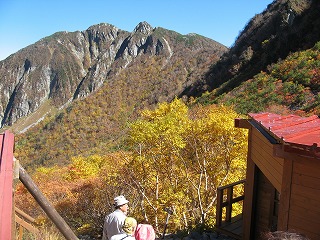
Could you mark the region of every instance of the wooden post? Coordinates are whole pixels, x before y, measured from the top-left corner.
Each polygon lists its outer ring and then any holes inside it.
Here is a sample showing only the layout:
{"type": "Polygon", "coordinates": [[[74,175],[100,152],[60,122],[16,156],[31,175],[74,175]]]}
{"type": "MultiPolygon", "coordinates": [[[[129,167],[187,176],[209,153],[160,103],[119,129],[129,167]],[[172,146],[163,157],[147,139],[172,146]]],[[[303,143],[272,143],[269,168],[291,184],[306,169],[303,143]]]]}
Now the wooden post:
{"type": "Polygon", "coordinates": [[[230,222],[231,221],[232,211],[232,205],[233,201],[232,203],[233,197],[233,186],[229,186],[231,187],[227,188],[227,197],[226,214],[226,222],[230,222]]]}
{"type": "Polygon", "coordinates": [[[13,159],[14,139],[14,135],[7,130],[3,133],[5,134],[0,134],[0,239],[12,239],[14,231],[14,224],[12,211],[13,207],[13,193],[12,189],[13,183],[13,159]]]}
{"type": "Polygon", "coordinates": [[[256,176],[257,167],[256,166],[252,159],[251,153],[252,147],[252,127],[249,128],[248,143],[247,166],[245,187],[243,207],[243,232],[242,239],[245,240],[253,239],[254,237],[253,224],[254,226],[254,210],[255,198],[256,176]]]}
{"type": "Polygon", "coordinates": [[[221,226],[222,222],[222,211],[223,195],[223,189],[219,189],[218,187],[217,192],[217,198],[216,215],[216,226],[219,227],[221,226]]]}
{"type": "Polygon", "coordinates": [[[67,240],[78,240],[77,236],[76,236],[64,220],[55,209],[42,193],[40,190],[27,173],[24,168],[20,165],[19,170],[19,178],[20,180],[32,195],[45,212],[60,231],[67,240]]]}
{"type": "Polygon", "coordinates": [[[277,230],[287,231],[288,229],[289,213],[290,207],[291,187],[292,183],[293,165],[293,161],[287,157],[284,158],[284,163],[282,180],[282,184],[280,196],[280,200],[278,216],[278,226],[277,230]]]}

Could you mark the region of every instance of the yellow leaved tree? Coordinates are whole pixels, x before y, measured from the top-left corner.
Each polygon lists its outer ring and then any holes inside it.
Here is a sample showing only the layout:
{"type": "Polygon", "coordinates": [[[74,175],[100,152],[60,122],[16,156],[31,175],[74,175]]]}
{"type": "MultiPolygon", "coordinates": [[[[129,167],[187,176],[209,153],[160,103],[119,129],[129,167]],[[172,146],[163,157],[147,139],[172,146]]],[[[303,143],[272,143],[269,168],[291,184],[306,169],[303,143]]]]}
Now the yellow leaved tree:
{"type": "Polygon", "coordinates": [[[180,100],[176,100],[171,103],[161,103],[155,111],[147,110],[143,111],[140,119],[130,125],[130,142],[134,148],[133,159],[127,168],[129,180],[140,195],[140,210],[145,221],[152,222],[157,230],[159,227],[159,221],[164,222],[163,208],[169,205],[182,201],[184,192],[180,185],[181,175],[179,163],[179,153],[185,146],[184,135],[190,125],[188,117],[188,108],[180,100]]]}
{"type": "Polygon", "coordinates": [[[194,217],[193,221],[203,224],[210,225],[214,224],[215,214],[215,206],[217,198],[217,187],[241,180],[245,177],[245,173],[247,150],[247,130],[239,129],[234,127],[234,119],[240,116],[229,107],[212,105],[210,106],[201,106],[193,108],[190,117],[192,121],[190,130],[185,137],[186,145],[181,154],[181,159],[186,181],[189,187],[189,191],[197,205],[194,209],[196,209],[196,213],[189,214],[189,220],[194,217]]]}
{"type": "Polygon", "coordinates": [[[242,179],[245,175],[245,164],[247,148],[247,134],[245,130],[234,128],[234,119],[239,117],[230,107],[218,106],[203,106],[193,107],[191,111],[181,100],[176,99],[170,103],[162,103],[154,110],[144,110],[139,119],[130,125],[129,140],[134,150],[131,161],[126,170],[128,180],[140,195],[140,206],[134,209],[136,215],[153,224],[158,231],[161,227],[160,222],[164,223],[166,214],[163,210],[167,206],[173,209],[175,213],[172,217],[170,228],[175,230],[184,229],[200,224],[205,225],[211,225],[214,218],[217,193],[216,188],[222,185],[242,179]]]}

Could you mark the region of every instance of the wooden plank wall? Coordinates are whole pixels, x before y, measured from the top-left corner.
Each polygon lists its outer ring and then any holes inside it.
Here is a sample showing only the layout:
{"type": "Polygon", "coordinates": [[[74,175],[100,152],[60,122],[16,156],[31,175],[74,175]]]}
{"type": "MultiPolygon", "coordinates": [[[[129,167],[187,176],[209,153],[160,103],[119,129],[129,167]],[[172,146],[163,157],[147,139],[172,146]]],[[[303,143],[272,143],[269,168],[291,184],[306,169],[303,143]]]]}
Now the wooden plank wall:
{"type": "Polygon", "coordinates": [[[254,237],[256,240],[261,239],[265,239],[265,234],[270,231],[271,224],[270,220],[271,222],[270,215],[271,217],[273,211],[272,204],[273,202],[275,189],[267,178],[263,175],[261,171],[258,171],[257,178],[256,204],[254,214],[254,225],[255,223],[254,230],[255,230],[254,237]]]}
{"type": "Polygon", "coordinates": [[[273,144],[270,143],[261,132],[259,132],[256,128],[252,128],[252,142],[251,157],[254,162],[263,173],[269,180],[276,189],[281,192],[282,177],[283,171],[284,160],[285,159],[273,156],[273,144]]]}
{"type": "Polygon", "coordinates": [[[320,160],[318,159],[307,158],[297,157],[297,159],[294,159],[293,166],[293,173],[292,178],[291,193],[289,214],[288,225],[288,229],[292,229],[298,232],[306,234],[310,239],[320,239],[320,200],[319,202],[320,194],[320,160]]]}

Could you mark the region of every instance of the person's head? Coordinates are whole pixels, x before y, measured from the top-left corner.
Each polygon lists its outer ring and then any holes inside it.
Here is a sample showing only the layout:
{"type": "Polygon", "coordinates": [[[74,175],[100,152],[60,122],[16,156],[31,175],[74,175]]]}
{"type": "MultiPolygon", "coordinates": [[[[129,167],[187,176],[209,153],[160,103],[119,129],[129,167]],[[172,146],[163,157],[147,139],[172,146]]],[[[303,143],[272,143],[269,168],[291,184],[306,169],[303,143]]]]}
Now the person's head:
{"type": "Polygon", "coordinates": [[[297,233],[289,231],[274,231],[276,232],[271,232],[267,233],[266,238],[268,240],[309,240],[309,238],[308,238],[302,234],[297,233]]]}
{"type": "Polygon", "coordinates": [[[123,231],[128,234],[133,235],[135,231],[137,226],[137,222],[134,218],[130,217],[126,217],[126,218],[122,227],[123,231]]]}
{"type": "Polygon", "coordinates": [[[155,240],[156,234],[155,236],[155,232],[152,226],[148,224],[138,224],[138,225],[135,232],[135,236],[136,240],[155,240]]]}
{"type": "Polygon", "coordinates": [[[124,214],[127,214],[129,207],[128,208],[128,203],[129,201],[122,195],[115,197],[114,200],[114,205],[116,209],[120,209],[124,214]]]}

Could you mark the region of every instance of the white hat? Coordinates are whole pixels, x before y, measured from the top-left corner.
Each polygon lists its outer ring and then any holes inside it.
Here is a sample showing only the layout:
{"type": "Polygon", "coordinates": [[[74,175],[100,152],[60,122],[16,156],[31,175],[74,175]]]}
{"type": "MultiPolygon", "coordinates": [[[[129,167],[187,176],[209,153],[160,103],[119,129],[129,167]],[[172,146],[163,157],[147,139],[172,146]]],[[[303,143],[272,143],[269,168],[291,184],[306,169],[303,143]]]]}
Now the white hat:
{"type": "Polygon", "coordinates": [[[114,198],[114,203],[115,207],[123,205],[128,203],[129,202],[123,195],[119,195],[121,196],[116,196],[118,197],[114,198]]]}

